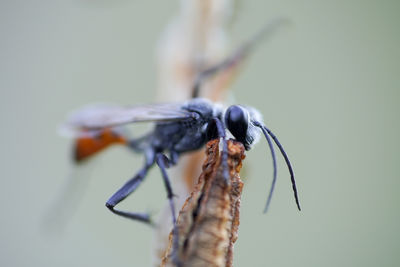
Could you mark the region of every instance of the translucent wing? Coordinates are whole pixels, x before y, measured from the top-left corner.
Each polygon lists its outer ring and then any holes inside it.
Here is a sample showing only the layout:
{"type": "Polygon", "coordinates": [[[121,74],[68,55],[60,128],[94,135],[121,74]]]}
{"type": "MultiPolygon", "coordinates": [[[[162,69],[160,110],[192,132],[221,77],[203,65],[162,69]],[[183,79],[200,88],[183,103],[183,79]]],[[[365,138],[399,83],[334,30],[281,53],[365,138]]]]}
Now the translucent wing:
{"type": "Polygon", "coordinates": [[[141,122],[150,122],[173,121],[187,119],[192,117],[192,113],[182,109],[182,103],[170,103],[166,104],[155,104],[132,106],[97,105],[87,106],[71,114],[71,115],[62,129],[68,131],[66,132],[95,131],[104,128],[114,127],[130,123],[141,122]]]}

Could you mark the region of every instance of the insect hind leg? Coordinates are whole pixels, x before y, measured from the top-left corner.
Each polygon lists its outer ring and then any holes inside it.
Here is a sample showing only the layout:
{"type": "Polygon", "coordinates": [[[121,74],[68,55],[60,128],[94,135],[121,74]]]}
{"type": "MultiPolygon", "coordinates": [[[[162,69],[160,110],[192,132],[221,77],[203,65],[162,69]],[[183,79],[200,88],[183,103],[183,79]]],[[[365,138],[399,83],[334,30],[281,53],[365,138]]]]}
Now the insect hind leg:
{"type": "Polygon", "coordinates": [[[234,51],[224,59],[220,62],[200,72],[195,79],[192,88],[192,98],[199,97],[200,93],[201,86],[208,80],[212,77],[220,73],[224,72],[229,74],[229,79],[232,79],[235,74],[235,70],[242,64],[255,48],[255,47],[261,40],[271,36],[272,34],[276,32],[279,27],[287,25],[291,22],[285,18],[278,18],[268,22],[257,32],[248,40],[242,44],[234,51]]]}
{"type": "Polygon", "coordinates": [[[160,169],[166,190],[167,190],[167,196],[169,203],[171,211],[172,221],[173,225],[172,234],[172,248],[171,259],[173,263],[177,266],[183,266],[178,256],[179,240],[179,235],[176,223],[176,216],[175,205],[173,199],[174,196],[171,185],[170,180],[166,171],[167,168],[174,163],[163,154],[159,152],[156,156],[156,162],[160,169]]]}
{"type": "Polygon", "coordinates": [[[147,213],[140,213],[123,211],[115,209],[115,206],[122,201],[134,191],[135,191],[137,187],[141,184],[147,175],[148,170],[152,167],[153,163],[150,164],[146,162],[145,166],[132,178],[123,185],[117,192],[113,194],[105,204],[108,209],[115,214],[127,218],[143,222],[148,224],[152,224],[150,217],[147,213]]]}

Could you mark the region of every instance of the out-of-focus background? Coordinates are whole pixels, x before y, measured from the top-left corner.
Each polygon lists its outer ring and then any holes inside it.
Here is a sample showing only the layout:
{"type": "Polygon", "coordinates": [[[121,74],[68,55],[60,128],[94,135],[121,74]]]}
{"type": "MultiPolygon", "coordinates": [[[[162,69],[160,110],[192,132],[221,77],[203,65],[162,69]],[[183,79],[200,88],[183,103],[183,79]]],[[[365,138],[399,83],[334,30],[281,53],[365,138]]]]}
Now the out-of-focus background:
{"type": "MultiPolygon", "coordinates": [[[[400,46],[400,1],[288,1],[253,1],[239,1],[230,33],[233,47],[249,36],[268,20],[282,15],[293,21],[293,26],[275,35],[269,41],[261,43],[231,89],[237,102],[254,106],[263,113],[266,124],[278,135],[294,164],[303,212],[297,212],[292,195],[289,176],[283,161],[279,158],[279,178],[269,214],[262,214],[272,172],[268,149],[264,141],[247,154],[239,236],[235,250],[235,266],[400,266],[399,154],[400,46]]],[[[107,102],[126,104],[154,102],[156,85],[155,46],[165,25],[178,10],[178,1],[102,0],[73,0],[69,1],[2,1],[0,5],[0,59],[1,173],[0,266],[151,266],[152,228],[111,215],[104,205],[109,196],[140,167],[141,159],[122,148],[112,148],[95,162],[79,170],[80,187],[84,194],[77,205],[75,196],[65,199],[62,206],[76,207],[63,228],[51,232],[44,226],[49,212],[58,202],[71,170],[68,156],[70,140],[60,137],[56,130],[69,111],[88,103],[107,102]]],[[[122,205],[125,209],[157,212],[164,206],[165,194],[158,171],[154,169],[144,184],[122,205]]]]}

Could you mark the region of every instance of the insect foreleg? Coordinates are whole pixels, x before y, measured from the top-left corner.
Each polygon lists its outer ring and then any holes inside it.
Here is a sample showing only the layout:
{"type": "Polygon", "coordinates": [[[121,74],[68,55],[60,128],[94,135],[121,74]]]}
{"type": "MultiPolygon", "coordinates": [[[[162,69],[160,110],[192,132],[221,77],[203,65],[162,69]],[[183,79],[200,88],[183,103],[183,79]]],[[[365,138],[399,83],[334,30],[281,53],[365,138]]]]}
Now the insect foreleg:
{"type": "Polygon", "coordinates": [[[228,156],[228,150],[225,130],[224,124],[222,122],[219,118],[214,118],[213,121],[217,129],[217,132],[218,136],[222,142],[222,152],[221,157],[223,169],[223,177],[228,184],[229,180],[229,175],[228,156]]]}
{"type": "Polygon", "coordinates": [[[114,193],[106,203],[106,207],[112,212],[123,217],[151,224],[150,216],[145,213],[138,213],[115,210],[115,206],[123,200],[133,192],[141,183],[145,178],[149,169],[154,163],[149,164],[146,162],[145,166],[132,178],[127,182],[115,193],[114,193]]]}
{"type": "Polygon", "coordinates": [[[176,222],[175,205],[173,199],[174,196],[171,185],[170,180],[167,174],[166,170],[170,165],[172,163],[164,154],[160,153],[159,152],[156,156],[156,162],[159,167],[161,171],[164,182],[165,187],[167,191],[167,197],[169,201],[171,211],[172,215],[172,219],[173,227],[172,231],[173,235],[173,248],[171,256],[170,256],[172,261],[176,266],[180,266],[182,265],[177,255],[179,246],[179,235],[178,230],[176,226],[176,222]]]}

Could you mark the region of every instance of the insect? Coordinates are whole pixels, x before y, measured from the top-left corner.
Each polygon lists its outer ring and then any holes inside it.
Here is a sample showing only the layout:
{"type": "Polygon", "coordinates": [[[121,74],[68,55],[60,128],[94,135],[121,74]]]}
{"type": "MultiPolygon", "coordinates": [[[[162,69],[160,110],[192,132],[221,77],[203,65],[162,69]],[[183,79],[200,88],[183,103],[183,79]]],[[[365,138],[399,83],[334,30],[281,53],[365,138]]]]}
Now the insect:
{"type": "MultiPolygon", "coordinates": [[[[276,31],[277,28],[290,22],[283,18],[279,18],[268,23],[250,39],[239,47],[238,49],[224,60],[217,64],[202,71],[196,76],[192,89],[192,98],[198,98],[200,93],[200,89],[204,81],[221,72],[238,67],[248,56],[260,40],[267,37],[276,31]]],[[[127,145],[128,143],[128,138],[124,129],[118,129],[109,127],[111,128],[104,128],[93,131],[81,131],[76,137],[74,141],[74,151],[73,158],[76,163],[79,163],[91,158],[110,146],[118,144],[127,145]]],[[[87,112],[95,113],[99,107],[98,108],[87,112]]],[[[66,129],[60,129],[63,131],[66,129]]]]}
{"type": "MultiPolygon", "coordinates": [[[[106,201],[106,206],[111,212],[120,216],[146,223],[152,223],[148,214],[121,210],[116,208],[118,204],[136,190],[146,177],[149,169],[155,165],[159,167],[165,186],[172,216],[174,240],[177,240],[177,232],[175,228],[176,218],[172,187],[166,169],[178,163],[179,156],[184,153],[197,150],[204,146],[207,141],[218,138],[222,141],[222,163],[227,165],[227,131],[231,134],[235,140],[241,142],[246,150],[250,150],[263,134],[267,141],[271,152],[273,167],[273,178],[264,212],[268,209],[275,186],[277,175],[276,159],[273,142],[277,145],[289,169],[295,201],[299,211],[300,207],[294,175],[290,161],[278,138],[263,123],[261,114],[254,108],[241,105],[233,105],[225,108],[206,99],[198,97],[200,85],[206,78],[229,68],[243,60],[251,48],[260,37],[258,36],[248,43],[232,56],[215,66],[200,73],[193,89],[193,99],[180,103],[168,103],[121,107],[109,105],[91,106],[78,111],[70,117],[66,125],[71,130],[77,135],[75,160],[79,162],[92,156],[112,144],[123,144],[144,156],[144,162],[142,168],[106,201]],[[140,138],[129,138],[115,130],[127,124],[139,122],[155,122],[155,128],[140,138]]],[[[229,181],[228,169],[226,166],[224,176],[229,181]]]]}
{"type": "Polygon", "coordinates": [[[113,212],[122,216],[146,222],[150,222],[149,216],[143,214],[126,212],[115,209],[115,206],[133,192],[144,179],[148,171],[155,163],[160,167],[168,193],[168,198],[172,201],[172,189],[166,173],[166,168],[177,163],[180,154],[200,149],[208,141],[215,138],[225,138],[227,129],[235,139],[243,144],[246,150],[250,150],[258,140],[262,132],[268,143],[271,152],[273,164],[273,181],[266,205],[265,212],[268,208],[277,176],[276,159],[272,139],[277,145],[285,160],[289,170],[295,198],[298,209],[300,209],[292,166],[286,153],[276,136],[263,124],[260,113],[255,108],[238,105],[233,105],[224,110],[221,106],[203,98],[195,98],[183,103],[159,104],[120,107],[116,106],[96,106],[85,108],[72,115],[67,123],[68,127],[78,135],[82,133],[86,136],[90,134],[111,135],[112,128],[130,123],[145,122],[156,122],[154,129],[144,136],[136,139],[126,140],[118,134],[113,138],[127,145],[136,152],[142,153],[145,157],[145,163],[141,170],[107,201],[106,206],[113,212]]]}
{"type": "MultiPolygon", "coordinates": [[[[68,121],[68,126],[75,131],[87,133],[92,131],[96,132],[130,123],[145,122],[156,122],[154,129],[141,138],[129,140],[129,146],[134,150],[143,154],[145,159],[142,168],[106,201],[106,207],[112,212],[118,215],[147,223],[151,223],[149,215],[144,213],[131,212],[119,210],[115,207],[133,192],[142,183],[151,167],[157,164],[161,172],[170,206],[174,226],[176,222],[176,218],[172,187],[166,169],[178,162],[180,154],[200,149],[206,142],[212,139],[219,138],[223,141],[222,156],[223,163],[227,161],[227,154],[226,131],[230,132],[235,139],[243,144],[246,150],[250,150],[260,137],[263,132],[271,152],[273,164],[273,180],[265,208],[266,212],[270,203],[277,176],[276,159],[272,139],[279,149],[285,160],[290,173],[295,200],[299,211],[300,207],[293,170],[287,154],[275,135],[263,124],[260,113],[255,108],[238,105],[232,105],[226,109],[206,99],[200,98],[195,98],[183,103],[145,105],[141,106],[130,106],[126,107],[108,106],[89,107],[75,113],[68,121]]],[[[228,182],[228,174],[224,173],[226,179],[228,182]]],[[[225,167],[226,173],[229,168],[225,167]]]]}

